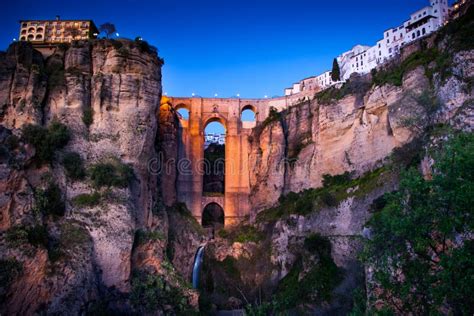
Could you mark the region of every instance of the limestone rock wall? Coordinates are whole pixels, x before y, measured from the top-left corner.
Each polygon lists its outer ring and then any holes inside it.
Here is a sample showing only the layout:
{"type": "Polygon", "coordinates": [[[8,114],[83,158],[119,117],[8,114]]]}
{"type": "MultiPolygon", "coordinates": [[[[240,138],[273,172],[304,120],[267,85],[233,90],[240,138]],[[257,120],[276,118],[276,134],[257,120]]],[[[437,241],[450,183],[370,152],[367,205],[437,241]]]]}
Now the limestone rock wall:
{"type": "Polygon", "coordinates": [[[19,43],[10,46],[7,52],[0,52],[0,123],[4,126],[10,128],[19,128],[26,123],[41,123],[42,117],[42,103],[45,97],[47,84],[45,76],[43,76],[42,71],[44,64],[41,54],[26,43],[19,43]]]}
{"type": "Polygon", "coordinates": [[[249,157],[250,166],[251,204],[254,215],[259,211],[276,203],[280,195],[321,186],[323,174],[337,175],[347,171],[361,174],[379,165],[395,148],[407,143],[417,133],[417,129],[405,123],[417,116],[420,120],[418,128],[422,128],[430,119],[420,98],[429,92],[441,105],[431,123],[445,123],[467,129],[472,129],[472,85],[467,84],[473,73],[473,51],[458,53],[454,58],[453,71],[456,75],[443,82],[435,75],[434,84],[430,83],[423,67],[419,67],[405,74],[402,87],[387,85],[372,88],[360,98],[351,94],[340,100],[327,104],[320,104],[316,99],[296,105],[282,112],[281,118],[269,123],[261,129],[256,129],[252,135],[249,157]]]}
{"type": "Polygon", "coordinates": [[[19,135],[21,127],[28,123],[46,125],[54,119],[66,124],[71,132],[71,140],[65,149],[58,153],[54,163],[40,168],[29,162],[35,151],[25,144],[13,156],[20,165],[12,165],[12,159],[3,159],[0,168],[0,237],[1,259],[14,256],[24,267],[22,277],[15,282],[0,308],[0,312],[28,314],[38,311],[61,313],[84,310],[91,301],[98,299],[99,289],[112,289],[120,294],[130,292],[134,236],[137,229],[154,229],[164,223],[155,216],[159,194],[157,176],[147,170],[150,162],[157,158],[155,143],[157,128],[157,117],[161,96],[161,60],[153,50],[147,50],[134,42],[126,40],[115,41],[99,40],[91,42],[76,42],[68,47],[60,47],[46,60],[26,43],[12,44],[6,53],[0,53],[0,121],[6,133],[19,135]],[[43,186],[46,175],[60,186],[66,200],[66,214],[62,219],[54,221],[48,218],[41,219],[41,224],[48,228],[50,236],[69,223],[75,223],[84,230],[84,248],[78,250],[61,267],[59,271],[51,272],[54,266],[44,251],[34,251],[31,259],[24,257],[21,251],[13,249],[5,240],[7,231],[19,225],[28,225],[38,220],[33,213],[35,202],[34,189],[43,186]],[[93,164],[115,158],[133,169],[133,179],[127,188],[112,188],[102,192],[103,200],[99,205],[78,207],[72,202],[79,194],[90,194],[97,191],[88,180],[72,181],[67,178],[60,163],[62,154],[69,151],[79,152],[87,169],[93,164]],[[89,127],[84,122],[85,113],[92,113],[89,127]]]}

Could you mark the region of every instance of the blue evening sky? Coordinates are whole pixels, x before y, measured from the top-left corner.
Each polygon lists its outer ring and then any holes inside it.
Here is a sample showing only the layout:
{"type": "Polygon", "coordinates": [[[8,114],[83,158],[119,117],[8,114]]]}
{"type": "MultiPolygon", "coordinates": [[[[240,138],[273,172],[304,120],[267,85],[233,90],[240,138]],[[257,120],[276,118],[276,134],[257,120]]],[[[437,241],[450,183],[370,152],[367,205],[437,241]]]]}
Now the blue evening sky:
{"type": "Polygon", "coordinates": [[[429,0],[363,0],[353,1],[345,0],[331,1],[301,0],[297,1],[265,0],[126,0],[119,1],[9,0],[2,4],[0,14],[1,28],[0,49],[4,51],[14,38],[18,37],[19,19],[53,19],[58,14],[64,19],[92,19],[99,25],[105,22],[113,22],[121,36],[132,38],[140,36],[159,49],[160,56],[164,58],[163,77],[164,91],[173,96],[190,96],[193,92],[201,96],[231,97],[239,93],[241,97],[258,97],[282,95],[284,88],[299,80],[330,69],[335,56],[357,44],[374,45],[386,28],[399,25],[408,18],[410,13],[428,4],[429,0]]]}

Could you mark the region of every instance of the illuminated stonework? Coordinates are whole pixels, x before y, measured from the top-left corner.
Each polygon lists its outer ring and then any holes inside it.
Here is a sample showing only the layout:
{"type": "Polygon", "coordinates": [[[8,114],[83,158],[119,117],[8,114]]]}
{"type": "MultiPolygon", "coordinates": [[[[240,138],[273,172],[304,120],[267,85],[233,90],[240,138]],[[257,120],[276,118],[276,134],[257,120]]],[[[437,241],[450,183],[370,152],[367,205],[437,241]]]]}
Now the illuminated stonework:
{"type": "MultiPolygon", "coordinates": [[[[189,119],[179,118],[181,131],[180,131],[178,165],[173,169],[178,170],[177,180],[167,176],[162,177],[163,187],[177,187],[177,201],[185,203],[197,220],[201,222],[203,211],[209,203],[216,203],[224,210],[225,220],[225,226],[234,225],[250,214],[250,194],[249,155],[250,146],[249,138],[255,126],[264,122],[273,107],[276,111],[282,111],[302,100],[301,95],[294,96],[265,99],[215,98],[200,98],[196,97],[188,98],[162,97],[162,107],[172,107],[176,112],[183,108],[189,110],[189,119]],[[223,196],[206,196],[203,191],[203,185],[202,162],[204,158],[205,130],[208,123],[218,121],[225,127],[225,191],[223,196]],[[241,113],[246,110],[252,110],[255,114],[256,122],[246,122],[241,120],[241,113]],[[170,181],[174,183],[166,183],[170,181]]],[[[165,198],[165,204],[171,205],[175,202],[174,198],[168,200],[165,198]]]]}
{"type": "Polygon", "coordinates": [[[97,38],[99,32],[93,21],[89,20],[59,20],[59,16],[56,20],[20,20],[20,28],[19,41],[29,41],[34,45],[36,49],[40,50],[43,54],[47,55],[52,52],[54,47],[58,44],[63,43],[69,43],[74,40],[85,40],[97,38]]]}

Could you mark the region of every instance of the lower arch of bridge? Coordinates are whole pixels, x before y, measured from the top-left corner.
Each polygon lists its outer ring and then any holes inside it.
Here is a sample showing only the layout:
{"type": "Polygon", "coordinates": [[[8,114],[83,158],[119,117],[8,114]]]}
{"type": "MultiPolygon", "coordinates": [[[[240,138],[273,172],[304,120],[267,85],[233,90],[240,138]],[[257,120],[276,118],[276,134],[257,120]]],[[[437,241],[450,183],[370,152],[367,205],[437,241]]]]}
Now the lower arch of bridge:
{"type": "Polygon", "coordinates": [[[204,209],[202,213],[202,226],[207,228],[211,228],[218,229],[222,228],[224,225],[225,214],[223,208],[218,204],[214,202],[210,202],[212,203],[207,204],[204,209]]]}

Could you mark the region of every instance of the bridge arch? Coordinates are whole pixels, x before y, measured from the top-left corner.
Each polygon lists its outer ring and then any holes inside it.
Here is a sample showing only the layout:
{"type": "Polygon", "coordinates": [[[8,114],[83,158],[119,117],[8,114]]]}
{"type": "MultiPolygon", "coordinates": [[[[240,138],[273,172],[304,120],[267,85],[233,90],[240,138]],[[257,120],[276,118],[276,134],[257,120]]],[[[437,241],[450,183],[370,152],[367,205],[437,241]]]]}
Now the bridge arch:
{"type": "Polygon", "coordinates": [[[217,202],[214,201],[207,204],[204,208],[202,212],[202,226],[208,228],[219,229],[224,227],[225,217],[224,208],[217,202]]]}
{"type": "Polygon", "coordinates": [[[162,97],[167,100],[175,112],[183,108],[190,111],[190,121],[179,120],[180,126],[184,127],[178,131],[178,146],[177,150],[180,161],[189,161],[189,166],[184,173],[178,170],[176,180],[176,200],[186,204],[198,222],[206,224],[202,217],[208,215],[210,206],[206,208],[212,201],[218,204],[222,210],[225,210],[224,216],[225,226],[235,225],[246,216],[250,214],[250,193],[249,154],[250,148],[249,135],[258,122],[262,122],[268,115],[270,105],[279,108],[286,108],[287,98],[266,100],[233,98],[227,99],[194,97],[186,98],[162,97]],[[224,154],[224,164],[219,163],[215,173],[206,178],[206,159],[215,161],[222,156],[222,150],[224,154]],[[250,119],[243,119],[242,115],[243,111],[251,111],[249,115],[250,119]],[[210,127],[210,123],[219,123],[220,128],[210,127]],[[209,146],[217,141],[221,146],[209,146]],[[223,170],[223,181],[221,181],[222,175],[223,170]]]}
{"type": "Polygon", "coordinates": [[[256,114],[257,114],[257,107],[255,105],[251,104],[247,104],[243,106],[242,106],[240,111],[241,113],[247,110],[250,110],[256,114]]]}
{"type": "Polygon", "coordinates": [[[186,120],[186,121],[190,119],[191,109],[189,105],[188,104],[180,103],[177,105],[173,107],[181,120],[186,120]]]}
{"type": "Polygon", "coordinates": [[[251,129],[255,127],[256,126],[257,116],[257,109],[254,105],[250,104],[247,104],[242,107],[241,106],[240,115],[240,121],[244,129],[251,129]]]}
{"type": "Polygon", "coordinates": [[[203,132],[209,124],[215,122],[222,124],[226,132],[227,132],[227,121],[222,115],[215,113],[210,116],[204,118],[203,123],[204,121],[203,128],[203,132]]]}

